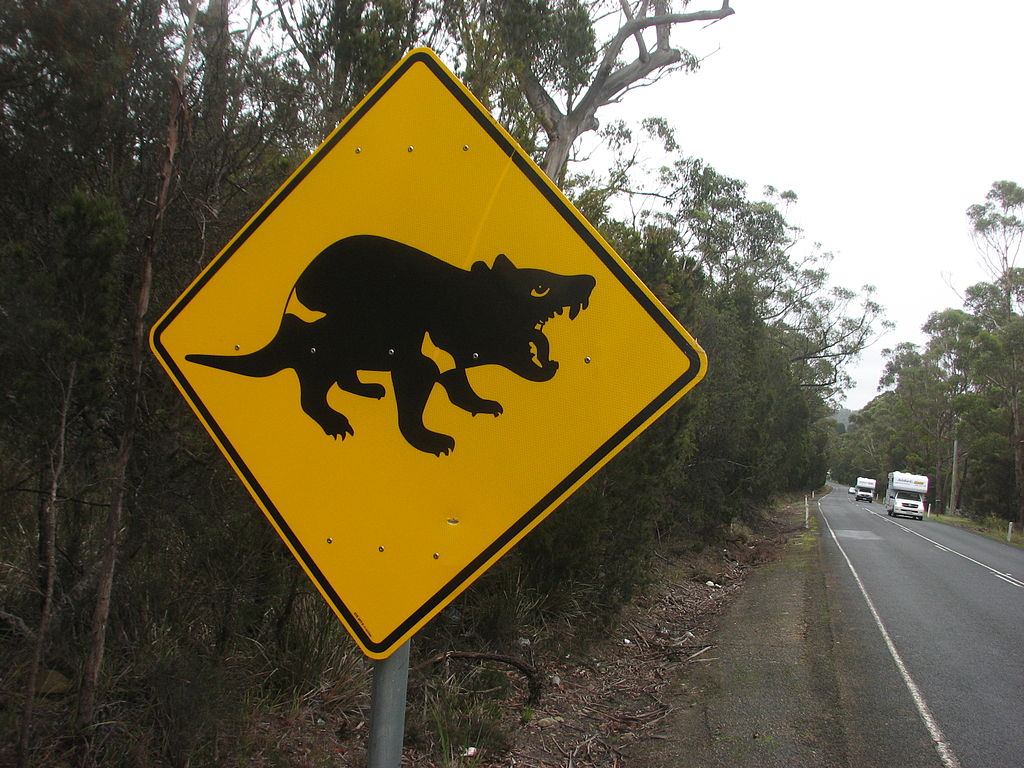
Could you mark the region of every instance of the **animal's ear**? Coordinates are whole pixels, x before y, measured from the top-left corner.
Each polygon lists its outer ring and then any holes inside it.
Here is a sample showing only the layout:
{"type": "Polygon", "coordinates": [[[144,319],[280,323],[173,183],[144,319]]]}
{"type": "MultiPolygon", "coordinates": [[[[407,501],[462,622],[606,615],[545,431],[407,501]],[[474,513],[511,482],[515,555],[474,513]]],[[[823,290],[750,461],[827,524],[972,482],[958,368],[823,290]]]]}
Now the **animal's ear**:
{"type": "Polygon", "coordinates": [[[470,271],[473,274],[480,274],[488,272],[490,268],[482,261],[477,261],[472,264],[470,271]]]}
{"type": "Polygon", "coordinates": [[[517,270],[515,266],[505,254],[498,254],[495,258],[493,269],[497,272],[506,274],[517,270]]]}

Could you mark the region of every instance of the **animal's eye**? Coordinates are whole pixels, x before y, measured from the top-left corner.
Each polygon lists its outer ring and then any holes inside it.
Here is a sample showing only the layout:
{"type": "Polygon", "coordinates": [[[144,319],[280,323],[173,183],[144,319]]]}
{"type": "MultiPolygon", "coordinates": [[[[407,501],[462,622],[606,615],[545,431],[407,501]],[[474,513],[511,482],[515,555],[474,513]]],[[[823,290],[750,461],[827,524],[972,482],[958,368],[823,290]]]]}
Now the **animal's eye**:
{"type": "Polygon", "coordinates": [[[542,284],[539,284],[531,290],[531,296],[536,297],[543,297],[549,292],[550,288],[542,284]]]}

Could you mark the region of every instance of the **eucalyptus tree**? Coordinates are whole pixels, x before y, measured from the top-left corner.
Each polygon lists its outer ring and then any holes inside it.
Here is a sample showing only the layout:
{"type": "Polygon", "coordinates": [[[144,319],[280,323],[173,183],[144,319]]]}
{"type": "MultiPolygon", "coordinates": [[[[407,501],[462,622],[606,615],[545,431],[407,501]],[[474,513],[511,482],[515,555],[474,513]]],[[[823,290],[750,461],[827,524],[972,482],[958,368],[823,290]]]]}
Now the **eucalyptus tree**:
{"type": "MultiPolygon", "coordinates": [[[[42,600],[22,722],[20,761],[30,752],[34,679],[40,666],[55,657],[51,629],[70,611],[79,620],[62,626],[88,627],[88,596],[93,592],[102,601],[102,539],[95,515],[81,516],[81,508],[103,507],[119,485],[112,470],[116,443],[126,430],[119,399],[126,389],[126,357],[122,344],[139,250],[127,246],[142,241],[148,229],[131,215],[144,205],[157,158],[147,152],[153,128],[166,120],[166,105],[154,103],[149,94],[169,71],[158,3],[6,3],[0,11],[0,109],[4,116],[0,153],[6,182],[0,190],[0,250],[4,263],[0,279],[0,353],[10,365],[0,365],[0,383],[10,419],[4,419],[4,458],[38,483],[45,501],[36,531],[42,600]]],[[[33,505],[25,501],[26,483],[7,490],[16,494],[11,510],[20,519],[33,505]]],[[[63,658],[64,665],[77,668],[78,658],[63,658]]],[[[79,636],[79,647],[90,644],[79,636]]]]}
{"type": "Polygon", "coordinates": [[[1013,449],[1017,524],[1024,525],[1024,315],[1024,268],[1016,266],[1024,239],[1024,189],[1012,181],[997,181],[991,187],[984,202],[969,206],[967,215],[981,260],[990,272],[991,281],[973,286],[967,291],[965,304],[981,324],[982,332],[978,337],[976,375],[997,394],[1007,413],[1010,426],[1009,438],[1013,449]]]}
{"type": "MultiPolygon", "coordinates": [[[[995,181],[986,196],[985,202],[971,205],[967,210],[972,235],[982,263],[994,282],[1017,266],[1024,238],[1024,189],[1013,181],[995,181]]],[[[1014,312],[1020,314],[1019,298],[1012,296],[1011,286],[1003,285],[1001,292],[1003,303],[1002,310],[1008,314],[1014,312]]]]}
{"type": "Polygon", "coordinates": [[[957,409],[968,382],[962,371],[962,359],[957,356],[948,339],[937,335],[940,328],[953,329],[957,321],[968,319],[963,313],[954,311],[932,316],[925,330],[935,334],[924,350],[913,344],[905,342],[885,351],[886,365],[879,386],[892,390],[889,431],[891,435],[888,470],[904,470],[929,475],[932,479],[931,494],[943,507],[949,497],[947,491],[951,470],[952,446],[958,424],[957,409]]]}
{"type": "MultiPolygon", "coordinates": [[[[252,45],[256,23],[238,25],[227,3],[71,0],[60,3],[11,3],[0,5],[0,159],[6,182],[0,189],[0,384],[2,471],[12,513],[3,537],[4,561],[23,565],[40,605],[24,594],[4,605],[0,618],[34,645],[22,729],[22,754],[30,754],[34,678],[43,663],[80,671],[79,723],[90,733],[109,681],[122,675],[123,667],[104,678],[104,659],[129,660],[131,652],[110,654],[107,638],[120,643],[129,631],[108,633],[109,624],[133,610],[117,603],[123,544],[144,540],[143,530],[158,527],[154,477],[177,478],[198,456],[186,447],[190,431],[177,423],[156,438],[149,428],[166,395],[150,386],[146,342],[149,296],[163,297],[181,289],[203,260],[206,238],[221,243],[295,164],[293,131],[301,101],[287,98],[289,80],[269,66],[275,59],[252,45]]],[[[161,551],[180,533],[159,542],[161,551]]]]}
{"type": "MultiPolygon", "coordinates": [[[[923,347],[905,342],[885,351],[886,365],[879,385],[886,390],[853,418],[850,429],[838,442],[837,469],[880,478],[893,469],[907,469],[931,476],[934,502],[940,507],[965,508],[968,512],[1016,516],[1016,496],[1005,491],[1012,486],[1014,461],[1012,403],[1012,334],[994,333],[988,317],[1001,302],[1001,289],[985,282],[968,290],[968,310],[950,309],[932,314],[923,328],[929,338],[923,347]],[[957,488],[953,483],[954,472],[960,480],[957,488]]],[[[1003,323],[1007,331],[1017,324],[1003,323]]]]}
{"type": "Polygon", "coordinates": [[[801,388],[826,401],[849,385],[848,365],[891,326],[874,297],[874,287],[864,286],[858,294],[844,287],[830,287],[828,269],[832,256],[817,244],[805,244],[803,232],[786,221],[786,210],[797,202],[796,193],[767,188],[761,200],[750,196],[745,182],[725,176],[699,159],[685,156],[663,122],[647,120],[639,139],[620,126],[615,137],[620,149],[631,142],[656,139],[665,149],[666,159],[653,175],[642,163],[631,163],[628,149],[625,162],[614,166],[595,186],[606,185],[608,198],[615,194],[641,200],[635,221],[655,223],[677,233],[677,249],[699,269],[711,294],[722,297],[743,295],[751,318],[770,327],[772,339],[782,352],[781,365],[787,368],[801,388]]]}
{"type": "Polygon", "coordinates": [[[253,5],[268,22],[265,29],[273,39],[286,73],[305,94],[303,118],[318,140],[327,134],[408,49],[417,44],[431,42],[436,19],[427,0],[267,0],[253,5]]]}
{"type": "MultiPolygon", "coordinates": [[[[675,72],[697,69],[699,61],[691,52],[673,42],[673,34],[686,24],[718,21],[735,14],[728,1],[702,10],[690,10],[688,1],[681,4],[683,10],[675,10],[667,0],[625,0],[621,2],[570,0],[442,0],[441,13],[457,56],[465,62],[464,77],[479,98],[490,106],[505,107],[520,115],[525,102],[531,120],[519,123],[520,132],[515,136],[528,148],[536,150],[545,172],[557,182],[562,182],[573,145],[579,136],[599,128],[598,111],[621,100],[631,91],[675,72]]],[[[501,120],[513,123],[499,108],[501,120]]]]}
{"type": "MultiPolygon", "coordinates": [[[[125,237],[124,219],[112,201],[79,191],[55,209],[48,236],[34,243],[9,243],[0,249],[0,305],[3,309],[0,338],[0,389],[2,393],[0,444],[4,463],[18,470],[15,487],[24,498],[11,500],[8,510],[16,520],[35,505],[37,512],[37,560],[34,570],[39,595],[38,618],[14,594],[8,606],[20,625],[35,624],[18,745],[18,764],[25,765],[30,753],[34,703],[44,664],[53,663],[51,629],[59,622],[58,607],[79,579],[57,551],[70,538],[67,507],[101,500],[104,489],[101,480],[111,451],[91,425],[109,420],[112,414],[105,396],[105,385],[112,379],[116,362],[117,280],[125,237]],[[39,494],[35,503],[23,496],[31,490],[39,494]]],[[[22,559],[5,546],[5,560],[14,563],[22,559]]]]}

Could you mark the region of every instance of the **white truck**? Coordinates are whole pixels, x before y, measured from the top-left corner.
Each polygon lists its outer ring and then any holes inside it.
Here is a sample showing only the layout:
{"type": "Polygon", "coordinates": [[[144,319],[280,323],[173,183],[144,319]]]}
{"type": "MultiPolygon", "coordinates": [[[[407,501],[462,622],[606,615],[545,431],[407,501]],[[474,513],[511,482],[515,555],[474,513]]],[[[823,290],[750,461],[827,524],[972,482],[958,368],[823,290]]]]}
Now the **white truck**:
{"type": "Polygon", "coordinates": [[[876,480],[872,478],[858,477],[856,483],[855,500],[872,502],[874,498],[876,486],[876,480]]]}
{"type": "Polygon", "coordinates": [[[885,499],[886,511],[889,516],[907,516],[922,520],[925,512],[925,501],[929,481],[927,476],[911,474],[912,473],[896,471],[889,473],[885,499]]]}

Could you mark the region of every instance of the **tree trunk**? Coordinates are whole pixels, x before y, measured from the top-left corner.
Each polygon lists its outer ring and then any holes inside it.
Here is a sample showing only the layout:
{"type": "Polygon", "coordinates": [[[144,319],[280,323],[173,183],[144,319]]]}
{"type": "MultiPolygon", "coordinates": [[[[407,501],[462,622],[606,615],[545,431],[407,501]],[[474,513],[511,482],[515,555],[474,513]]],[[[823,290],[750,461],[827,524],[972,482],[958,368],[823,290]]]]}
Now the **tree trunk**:
{"type": "MultiPolygon", "coordinates": [[[[201,25],[202,52],[205,64],[202,83],[203,105],[203,121],[207,128],[220,139],[225,134],[228,100],[228,86],[227,82],[228,60],[227,54],[230,36],[228,6],[226,0],[210,0],[201,25]]],[[[197,0],[192,7],[199,5],[197,0]]]]}
{"type": "Polygon", "coordinates": [[[1016,498],[1016,524],[1024,529],[1024,431],[1021,417],[1020,398],[1016,395],[1011,402],[1012,420],[1013,420],[1012,429],[1016,498]]]}
{"type": "Polygon", "coordinates": [[[529,64],[515,74],[530,107],[549,139],[544,160],[544,172],[558,185],[565,172],[571,148],[578,137],[600,126],[596,115],[601,108],[621,99],[623,95],[655,74],[681,62],[682,52],[670,46],[670,31],[678,25],[701,21],[717,21],[736,13],[729,6],[729,0],[723,0],[719,10],[675,13],[668,12],[668,3],[643,4],[637,8],[639,15],[627,10],[627,17],[613,37],[601,47],[602,59],[594,71],[590,82],[575,105],[566,105],[565,113],[543,84],[541,79],[529,64]],[[623,46],[630,40],[635,40],[637,45],[636,57],[632,62],[622,59],[623,46]],[[644,30],[654,27],[656,32],[655,48],[650,51],[643,39],[644,30]]]}
{"type": "Polygon", "coordinates": [[[958,484],[960,459],[959,450],[959,440],[958,435],[954,435],[950,482],[950,489],[949,500],[950,514],[955,513],[958,507],[959,486],[958,484]]]}
{"type": "Polygon", "coordinates": [[[42,573],[42,602],[40,619],[35,638],[16,753],[16,768],[26,768],[31,750],[32,720],[45,648],[53,612],[53,601],[56,573],[56,508],[59,489],[64,469],[68,414],[70,410],[76,375],[76,364],[71,362],[59,417],[59,426],[51,462],[50,485],[40,517],[40,566],[42,573]]]}
{"type": "Polygon", "coordinates": [[[563,183],[572,145],[579,136],[590,130],[596,130],[599,126],[597,119],[592,112],[582,116],[570,115],[559,119],[554,132],[550,134],[545,156],[544,171],[552,181],[558,185],[563,183]]]}
{"type": "Polygon", "coordinates": [[[186,118],[186,112],[180,79],[175,77],[172,82],[167,144],[159,181],[155,213],[150,235],[142,250],[137,281],[138,289],[133,325],[131,359],[123,426],[113,473],[113,493],[103,537],[103,554],[91,627],[89,652],[83,672],[77,718],[79,728],[87,728],[95,718],[98,682],[105,648],[105,641],[126,491],[128,470],[135,438],[147,336],[146,322],[152,281],[153,261],[170,193],[171,184],[175,171],[179,137],[186,118]]]}

